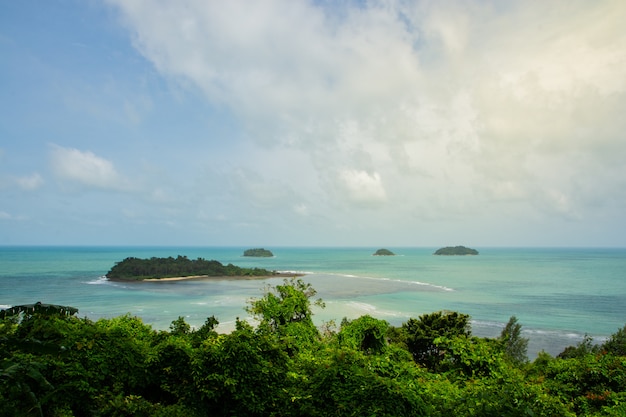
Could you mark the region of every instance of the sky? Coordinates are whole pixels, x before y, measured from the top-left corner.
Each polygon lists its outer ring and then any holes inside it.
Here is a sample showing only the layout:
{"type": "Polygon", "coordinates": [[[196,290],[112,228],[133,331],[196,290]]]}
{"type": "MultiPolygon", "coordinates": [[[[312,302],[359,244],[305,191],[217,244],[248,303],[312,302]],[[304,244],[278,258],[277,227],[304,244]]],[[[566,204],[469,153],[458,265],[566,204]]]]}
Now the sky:
{"type": "Polygon", "coordinates": [[[259,0],[176,0],[25,0],[0,3],[0,245],[95,245],[312,246],[433,247],[455,245],[475,247],[536,246],[626,247],[626,2],[619,0],[431,0],[259,0]]]}

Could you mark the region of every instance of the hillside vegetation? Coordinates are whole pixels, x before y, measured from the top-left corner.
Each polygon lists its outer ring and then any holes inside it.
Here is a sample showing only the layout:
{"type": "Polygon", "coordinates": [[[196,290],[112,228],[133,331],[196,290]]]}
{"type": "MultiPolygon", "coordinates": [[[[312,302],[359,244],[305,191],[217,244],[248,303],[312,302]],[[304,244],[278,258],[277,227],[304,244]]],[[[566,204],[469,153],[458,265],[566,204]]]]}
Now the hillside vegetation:
{"type": "Polygon", "coordinates": [[[435,251],[434,255],[443,255],[447,256],[456,255],[477,255],[480,253],[476,250],[462,246],[456,246],[454,247],[447,247],[441,248],[435,251]]]}
{"type": "Polygon", "coordinates": [[[228,334],[216,333],[217,319],[210,316],[200,328],[192,328],[182,316],[172,321],[168,331],[159,331],[128,315],[94,321],[76,316],[75,308],[45,304],[12,307],[0,316],[0,416],[164,416],[185,417],[216,416],[435,416],[626,416],[626,326],[598,347],[588,338],[554,358],[543,352],[530,364],[526,357],[527,340],[521,337],[521,326],[513,316],[498,338],[480,338],[472,335],[469,316],[456,312],[436,312],[412,318],[397,328],[370,316],[323,325],[320,329],[313,324],[311,306],[324,304],[315,298],[316,290],[299,278],[268,288],[263,296],[250,302],[246,309],[257,325],[238,319],[235,330],[228,334]]]}
{"type": "Polygon", "coordinates": [[[214,260],[206,260],[202,258],[191,260],[184,256],[179,256],[176,258],[171,257],[165,258],[160,258],[154,257],[147,259],[142,259],[133,257],[129,257],[120,262],[116,263],[106,275],[107,278],[113,280],[135,280],[154,279],[174,277],[203,276],[268,276],[275,275],[276,271],[269,271],[265,269],[257,268],[242,268],[232,264],[224,265],[218,261],[214,260]]]}
{"type": "Polygon", "coordinates": [[[254,249],[249,249],[245,250],[243,256],[250,257],[274,257],[273,253],[269,250],[262,248],[252,248],[254,249]]]}
{"type": "Polygon", "coordinates": [[[379,249],[372,255],[377,256],[393,256],[396,254],[391,251],[387,249],[386,249],[383,248],[379,249]]]}

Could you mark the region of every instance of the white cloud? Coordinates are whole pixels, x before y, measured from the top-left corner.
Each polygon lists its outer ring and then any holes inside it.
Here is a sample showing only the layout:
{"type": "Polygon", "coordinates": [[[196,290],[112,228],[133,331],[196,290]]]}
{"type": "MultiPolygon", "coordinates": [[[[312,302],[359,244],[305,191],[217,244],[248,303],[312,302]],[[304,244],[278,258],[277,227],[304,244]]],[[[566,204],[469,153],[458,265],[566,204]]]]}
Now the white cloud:
{"type": "Polygon", "coordinates": [[[380,175],[376,172],[371,174],[365,171],[345,169],[339,173],[339,179],[343,188],[347,193],[348,199],[357,203],[374,204],[379,204],[386,201],[386,193],[382,183],[380,175]]]}
{"type": "Polygon", "coordinates": [[[210,2],[195,0],[168,2],[111,0],[131,32],[137,49],[166,77],[192,89],[200,89],[213,105],[229,108],[259,145],[269,149],[262,162],[237,155],[248,171],[235,173],[231,184],[256,207],[267,208],[282,200],[303,201],[302,196],[315,193],[314,206],[308,201],[291,206],[299,214],[314,212],[331,219],[338,190],[340,198],[358,208],[374,204],[386,213],[421,213],[440,218],[461,216],[464,211],[494,213],[505,203],[535,208],[539,212],[583,220],[592,200],[618,205],[624,200],[623,190],[626,120],[622,114],[626,104],[626,35],[622,22],[626,20],[626,3],[616,0],[585,1],[579,0],[488,2],[479,1],[416,2],[395,1],[351,2],[249,1],[210,2]],[[282,163],[286,151],[298,158],[299,170],[282,163]],[[598,189],[587,185],[596,174],[608,182],[598,189]],[[268,173],[262,179],[256,171],[268,173]]]}
{"type": "Polygon", "coordinates": [[[51,150],[50,157],[52,170],[58,178],[89,187],[112,190],[123,191],[129,190],[130,186],[129,181],[119,174],[115,168],[112,162],[100,157],[89,151],[83,151],[73,148],[67,148],[54,145],[51,150]]]}
{"type": "Polygon", "coordinates": [[[301,216],[309,216],[310,214],[309,209],[306,204],[302,203],[300,203],[292,206],[294,212],[301,216]]]}
{"type": "Polygon", "coordinates": [[[22,188],[26,190],[35,190],[43,185],[44,181],[39,173],[34,173],[28,176],[17,177],[15,180],[18,185],[22,188]]]}
{"type": "Polygon", "coordinates": [[[5,211],[0,211],[0,220],[11,220],[22,221],[27,219],[28,218],[22,215],[15,215],[5,211]]]}

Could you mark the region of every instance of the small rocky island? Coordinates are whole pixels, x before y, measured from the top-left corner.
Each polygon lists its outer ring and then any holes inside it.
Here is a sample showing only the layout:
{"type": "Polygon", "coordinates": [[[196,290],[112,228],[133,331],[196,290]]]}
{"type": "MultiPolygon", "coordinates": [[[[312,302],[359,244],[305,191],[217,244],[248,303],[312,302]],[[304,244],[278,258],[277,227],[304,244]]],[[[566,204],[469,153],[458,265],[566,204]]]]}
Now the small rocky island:
{"type": "Polygon", "coordinates": [[[393,256],[396,254],[391,251],[387,249],[381,248],[383,249],[379,249],[372,255],[375,256],[393,256]]]}
{"type": "Polygon", "coordinates": [[[462,246],[456,246],[454,247],[446,247],[438,249],[433,255],[442,255],[446,256],[459,255],[477,255],[480,253],[476,250],[462,246]]]}
{"type": "Polygon", "coordinates": [[[250,257],[272,257],[274,256],[272,252],[263,248],[255,248],[253,249],[249,249],[245,250],[243,256],[250,257]]]}

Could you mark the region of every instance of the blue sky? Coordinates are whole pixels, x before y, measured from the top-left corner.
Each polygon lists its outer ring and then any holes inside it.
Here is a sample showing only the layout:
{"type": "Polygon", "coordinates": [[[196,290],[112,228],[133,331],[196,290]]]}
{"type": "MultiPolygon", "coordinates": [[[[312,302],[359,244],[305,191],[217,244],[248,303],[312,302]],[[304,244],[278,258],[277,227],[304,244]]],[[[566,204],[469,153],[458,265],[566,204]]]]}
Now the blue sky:
{"type": "Polygon", "coordinates": [[[626,31],[626,3],[619,1],[353,1],[261,1],[27,0],[0,3],[0,245],[27,244],[143,245],[332,246],[626,246],[626,31]]]}

